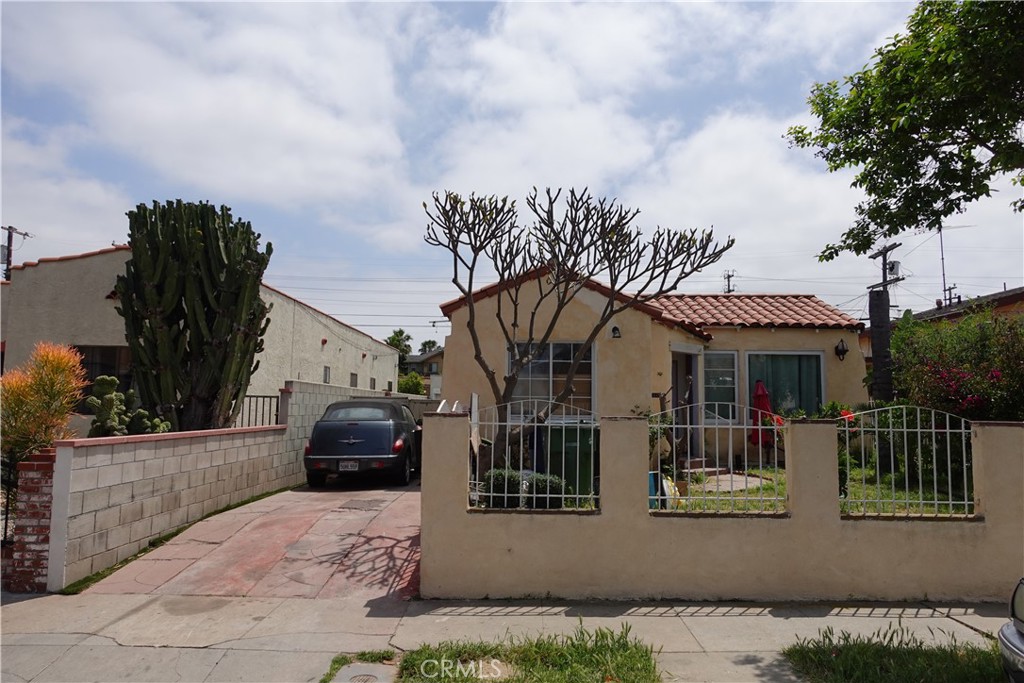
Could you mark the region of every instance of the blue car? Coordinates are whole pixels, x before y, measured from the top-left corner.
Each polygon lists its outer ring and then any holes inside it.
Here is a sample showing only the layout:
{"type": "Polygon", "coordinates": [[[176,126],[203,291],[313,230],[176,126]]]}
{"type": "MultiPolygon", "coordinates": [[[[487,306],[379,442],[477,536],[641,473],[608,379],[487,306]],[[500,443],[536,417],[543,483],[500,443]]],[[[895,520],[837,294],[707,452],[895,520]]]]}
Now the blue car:
{"type": "Polygon", "coordinates": [[[1010,601],[1010,621],[1003,625],[999,632],[998,637],[1003,669],[1012,683],[1024,683],[1024,578],[1022,578],[1016,587],[1010,601]]]}

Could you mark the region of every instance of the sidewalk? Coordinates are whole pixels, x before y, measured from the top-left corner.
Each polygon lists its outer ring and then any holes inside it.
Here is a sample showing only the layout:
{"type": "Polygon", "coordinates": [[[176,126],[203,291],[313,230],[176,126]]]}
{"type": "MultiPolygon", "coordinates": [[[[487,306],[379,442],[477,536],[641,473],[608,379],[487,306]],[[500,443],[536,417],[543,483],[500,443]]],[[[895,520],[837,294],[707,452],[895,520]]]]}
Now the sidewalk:
{"type": "Polygon", "coordinates": [[[630,626],[633,634],[659,650],[658,661],[665,681],[796,681],[778,651],[801,637],[813,637],[823,628],[869,634],[896,622],[928,641],[953,637],[962,642],[985,643],[982,633],[994,634],[1005,620],[1005,605],[865,604],[861,605],[634,602],[498,601],[404,601],[391,598],[340,597],[326,599],[168,595],[110,595],[91,593],[74,596],[52,595],[37,597],[2,595],[2,682],[39,681],[251,681],[300,682],[321,680],[335,654],[390,648],[399,652],[449,639],[499,639],[507,634],[570,633],[582,622],[586,628],[630,626]]]}

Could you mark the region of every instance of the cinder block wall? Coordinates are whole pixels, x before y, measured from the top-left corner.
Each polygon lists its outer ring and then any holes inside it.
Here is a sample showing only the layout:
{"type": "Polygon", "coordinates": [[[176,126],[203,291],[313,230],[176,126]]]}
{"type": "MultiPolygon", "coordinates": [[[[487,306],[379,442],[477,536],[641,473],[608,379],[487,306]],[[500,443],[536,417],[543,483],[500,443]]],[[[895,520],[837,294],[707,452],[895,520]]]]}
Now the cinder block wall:
{"type": "Polygon", "coordinates": [[[284,425],[123,437],[99,438],[56,442],[57,460],[54,477],[53,524],[50,537],[48,589],[54,591],[133,555],[153,539],[223,507],[266,492],[296,485],[303,481],[301,450],[289,449],[284,425]]]}
{"type": "Polygon", "coordinates": [[[320,418],[331,403],[354,398],[392,398],[408,400],[414,416],[420,417],[427,412],[435,409],[440,401],[424,397],[332,385],[319,383],[288,380],[281,392],[281,399],[279,407],[279,423],[288,425],[288,450],[302,453],[316,421],[320,418]]]}

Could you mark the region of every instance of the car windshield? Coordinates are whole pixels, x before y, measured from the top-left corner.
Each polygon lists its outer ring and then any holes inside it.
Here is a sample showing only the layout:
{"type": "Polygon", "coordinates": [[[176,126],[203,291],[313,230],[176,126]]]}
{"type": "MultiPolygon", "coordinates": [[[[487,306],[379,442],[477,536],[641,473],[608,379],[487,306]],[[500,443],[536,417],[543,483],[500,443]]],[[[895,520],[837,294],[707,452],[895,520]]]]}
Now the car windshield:
{"type": "Polygon", "coordinates": [[[389,420],[391,416],[390,409],[385,407],[363,406],[343,406],[328,411],[324,418],[326,420],[359,420],[366,421],[389,420]]]}

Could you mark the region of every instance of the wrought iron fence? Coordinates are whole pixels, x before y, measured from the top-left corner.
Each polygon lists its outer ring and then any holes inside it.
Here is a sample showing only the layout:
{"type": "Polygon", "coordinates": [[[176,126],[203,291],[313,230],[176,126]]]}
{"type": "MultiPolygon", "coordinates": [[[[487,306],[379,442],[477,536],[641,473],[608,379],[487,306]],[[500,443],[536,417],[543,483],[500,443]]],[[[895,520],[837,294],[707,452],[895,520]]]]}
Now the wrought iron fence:
{"type": "Polygon", "coordinates": [[[783,418],[770,412],[729,403],[702,403],[687,405],[649,416],[649,509],[682,513],[745,513],[782,512],[785,508],[785,455],[782,426],[786,423],[783,418]]]}
{"type": "Polygon", "coordinates": [[[235,424],[236,427],[247,427],[273,425],[278,423],[279,396],[273,395],[249,395],[243,398],[243,404],[235,424]]]}
{"type": "Polygon", "coordinates": [[[858,516],[878,515],[907,517],[925,515],[952,516],[971,516],[974,512],[970,425],[966,419],[936,410],[911,406],[894,406],[845,415],[837,420],[841,510],[844,514],[858,516]]]}
{"type": "Polygon", "coordinates": [[[599,509],[599,426],[593,414],[572,406],[541,401],[522,401],[484,409],[472,413],[472,439],[469,502],[474,507],[493,509],[599,509]]]}

